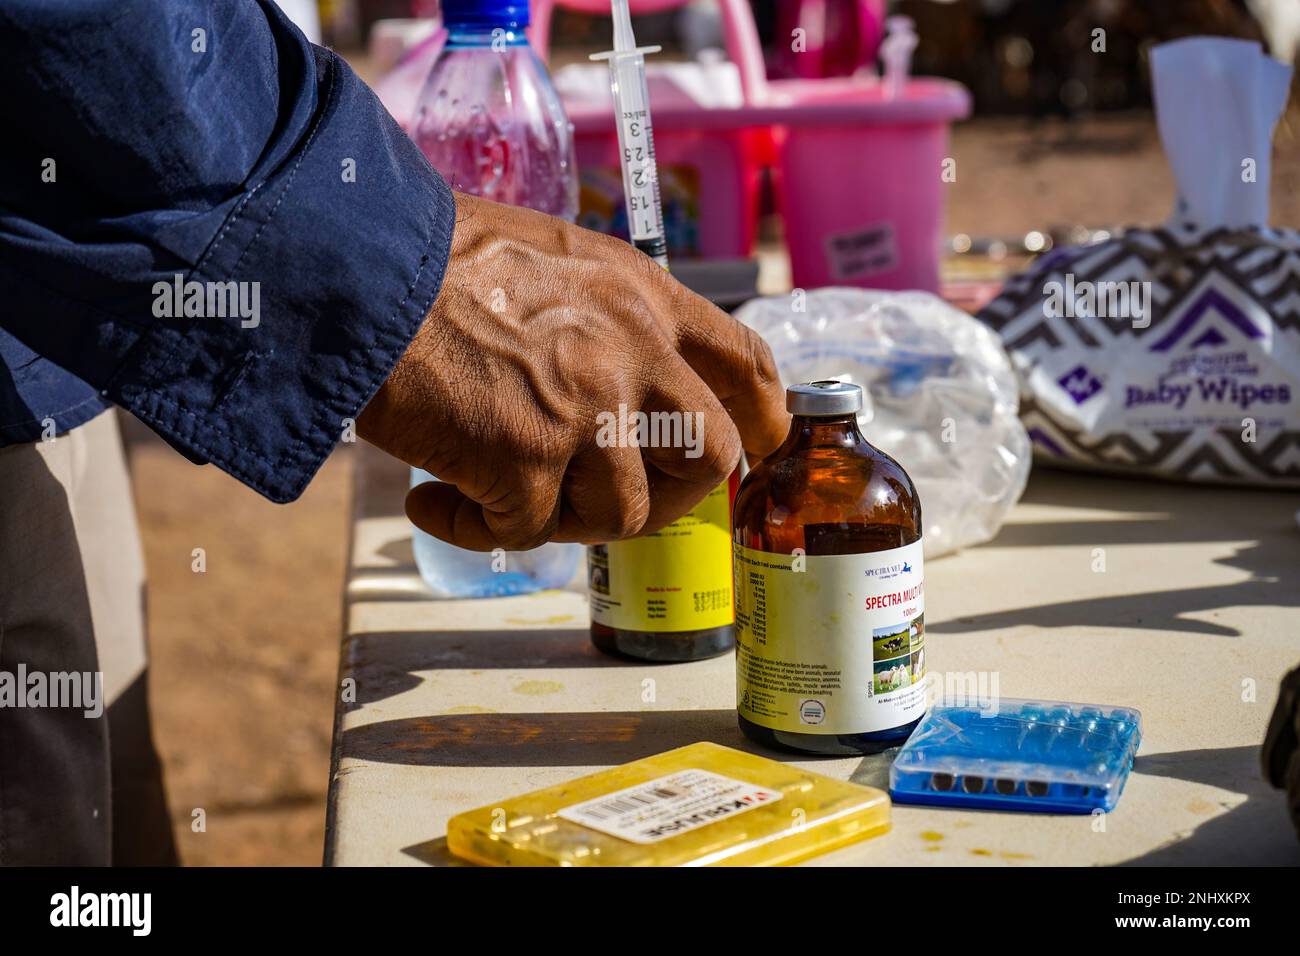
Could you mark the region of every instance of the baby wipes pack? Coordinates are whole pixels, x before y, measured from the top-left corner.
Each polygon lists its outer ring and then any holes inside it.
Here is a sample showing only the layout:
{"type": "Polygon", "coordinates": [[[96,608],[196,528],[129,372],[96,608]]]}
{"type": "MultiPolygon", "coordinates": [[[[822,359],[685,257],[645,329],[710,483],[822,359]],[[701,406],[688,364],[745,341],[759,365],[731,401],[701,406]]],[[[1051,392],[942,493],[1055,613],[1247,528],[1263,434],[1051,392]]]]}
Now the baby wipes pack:
{"type": "Polygon", "coordinates": [[[1021,411],[1037,460],[1088,469],[1139,473],[1199,481],[1300,486],[1300,232],[1267,227],[1272,131],[1286,102],[1291,71],[1248,41],[1193,37],[1153,48],[1152,65],[1158,124],[1179,191],[1176,212],[1162,228],[1133,228],[1103,242],[1054,250],[1012,281],[978,316],[1001,335],[1017,370],[1022,394],[1021,411]]]}

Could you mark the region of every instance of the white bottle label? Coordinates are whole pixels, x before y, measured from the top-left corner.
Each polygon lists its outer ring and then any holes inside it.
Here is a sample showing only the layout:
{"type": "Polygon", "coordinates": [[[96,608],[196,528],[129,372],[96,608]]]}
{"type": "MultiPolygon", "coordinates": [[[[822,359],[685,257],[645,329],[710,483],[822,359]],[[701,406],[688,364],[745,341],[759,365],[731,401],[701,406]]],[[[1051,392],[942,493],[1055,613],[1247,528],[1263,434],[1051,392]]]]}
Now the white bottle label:
{"type": "Polygon", "coordinates": [[[799,733],[835,735],[885,731],[917,720],[925,711],[923,547],[919,541],[895,550],[849,555],[785,555],[734,547],[737,651],[737,704],[740,715],[768,729],[799,733]]]}

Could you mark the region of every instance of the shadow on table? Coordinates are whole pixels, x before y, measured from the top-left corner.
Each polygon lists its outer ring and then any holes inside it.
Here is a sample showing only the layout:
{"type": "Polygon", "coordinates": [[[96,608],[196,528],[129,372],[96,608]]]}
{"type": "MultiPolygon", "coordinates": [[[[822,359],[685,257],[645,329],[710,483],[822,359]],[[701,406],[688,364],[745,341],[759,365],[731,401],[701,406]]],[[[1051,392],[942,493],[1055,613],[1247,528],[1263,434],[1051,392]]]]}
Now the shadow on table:
{"type": "Polygon", "coordinates": [[[888,792],[890,788],[890,770],[901,749],[901,745],[886,749],[880,753],[864,756],[849,777],[850,782],[860,785],[872,787],[888,792]]]}
{"type": "Polygon", "coordinates": [[[412,536],[407,532],[402,537],[384,544],[376,549],[375,554],[386,562],[383,566],[352,568],[347,590],[348,602],[367,601],[429,601],[435,598],[420,576],[414,554],[412,536]]]}
{"type": "Polygon", "coordinates": [[[1231,748],[1192,750],[1138,757],[1133,773],[1190,781],[1245,794],[1246,799],[1234,805],[1220,804],[1226,810],[1177,837],[1171,842],[1125,862],[1124,866],[1237,865],[1300,865],[1300,846],[1287,814],[1283,792],[1272,788],[1261,776],[1259,747],[1246,746],[1231,748]]]}
{"type": "Polygon", "coordinates": [[[581,767],[619,765],[703,740],[770,757],[770,753],[750,744],[738,731],[734,710],[643,711],[592,713],[533,713],[469,714],[405,718],[364,725],[343,732],[340,758],[404,765],[443,767],[581,767]]]}
{"type": "Polygon", "coordinates": [[[349,639],[344,651],[345,676],[356,681],[356,701],[343,707],[347,711],[394,696],[420,685],[421,679],[416,672],[424,671],[611,667],[628,666],[624,662],[601,653],[592,646],[587,628],[529,629],[506,631],[381,632],[358,634],[349,639]]]}
{"type": "MultiPolygon", "coordinates": [[[[1090,598],[1022,607],[927,624],[930,631],[942,634],[977,632],[1024,624],[1047,628],[1094,626],[1178,631],[1236,638],[1242,633],[1234,627],[1186,616],[1227,607],[1267,607],[1300,608],[1300,590],[1293,583],[1298,566],[1295,516],[1297,497],[1291,493],[1212,487],[1046,471],[1034,475],[1022,503],[1085,511],[1097,509],[1133,514],[1131,518],[1105,518],[1039,522],[1023,519],[1005,526],[989,546],[999,548],[1078,547],[1080,575],[1091,573],[1091,549],[1118,546],[1216,542],[1250,542],[1215,562],[1250,573],[1248,579],[1236,583],[1090,598]]],[[[1128,573],[1112,563],[1108,574],[1128,573]]]]}
{"type": "Polygon", "coordinates": [[[403,848],[401,852],[429,866],[442,867],[464,867],[476,865],[452,855],[448,848],[446,837],[441,837],[403,848]]]}

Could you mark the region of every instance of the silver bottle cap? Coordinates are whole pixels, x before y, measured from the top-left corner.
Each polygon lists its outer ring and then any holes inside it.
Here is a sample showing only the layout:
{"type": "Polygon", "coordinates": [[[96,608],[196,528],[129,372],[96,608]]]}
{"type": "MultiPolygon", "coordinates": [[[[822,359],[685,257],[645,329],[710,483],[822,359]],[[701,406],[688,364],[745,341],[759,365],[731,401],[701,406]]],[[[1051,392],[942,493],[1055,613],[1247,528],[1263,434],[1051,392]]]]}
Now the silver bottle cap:
{"type": "Polygon", "coordinates": [[[796,415],[820,417],[840,416],[859,412],[863,407],[863,391],[859,385],[834,381],[817,381],[787,387],[786,403],[788,411],[796,415]]]}

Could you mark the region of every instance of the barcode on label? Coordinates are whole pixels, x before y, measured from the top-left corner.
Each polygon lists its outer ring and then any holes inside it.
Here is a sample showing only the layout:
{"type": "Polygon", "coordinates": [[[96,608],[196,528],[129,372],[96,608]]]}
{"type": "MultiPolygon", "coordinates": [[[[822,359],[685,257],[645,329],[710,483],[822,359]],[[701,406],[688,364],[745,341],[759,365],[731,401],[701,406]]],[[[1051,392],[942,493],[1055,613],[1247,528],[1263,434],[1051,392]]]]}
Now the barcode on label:
{"type": "Polygon", "coordinates": [[[629,792],[586,808],[585,813],[596,819],[603,819],[654,805],[658,801],[673,799],[684,795],[684,792],[678,789],[664,786],[642,791],[629,792]]]}
{"type": "Polygon", "coordinates": [[[682,771],[562,809],[557,815],[564,819],[633,843],[650,844],[781,800],[781,792],[725,777],[708,771],[694,769],[682,771]]]}

